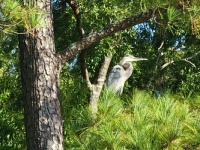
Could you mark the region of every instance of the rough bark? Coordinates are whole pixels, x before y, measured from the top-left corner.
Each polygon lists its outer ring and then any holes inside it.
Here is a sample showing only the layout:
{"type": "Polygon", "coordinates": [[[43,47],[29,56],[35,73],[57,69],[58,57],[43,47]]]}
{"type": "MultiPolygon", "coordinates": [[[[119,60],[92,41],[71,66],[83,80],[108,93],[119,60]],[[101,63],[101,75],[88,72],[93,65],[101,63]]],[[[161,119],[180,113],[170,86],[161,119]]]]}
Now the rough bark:
{"type": "Polygon", "coordinates": [[[25,124],[26,132],[27,150],[63,150],[63,134],[62,121],[60,109],[59,92],[58,87],[58,83],[61,66],[61,61],[54,56],[55,51],[52,22],[51,4],[49,0],[44,0],[42,1],[35,1],[33,5],[42,8],[46,13],[44,19],[45,23],[44,27],[38,29],[34,29],[31,34],[24,34],[19,36],[19,40],[21,68],[22,83],[24,95],[25,115],[25,124]]]}

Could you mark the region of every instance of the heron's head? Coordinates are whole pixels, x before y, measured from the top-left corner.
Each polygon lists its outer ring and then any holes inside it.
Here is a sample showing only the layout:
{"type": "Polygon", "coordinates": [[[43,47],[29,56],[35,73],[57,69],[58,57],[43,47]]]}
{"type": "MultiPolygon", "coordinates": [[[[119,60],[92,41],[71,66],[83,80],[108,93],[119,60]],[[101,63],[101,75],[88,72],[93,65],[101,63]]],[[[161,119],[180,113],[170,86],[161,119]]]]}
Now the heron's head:
{"type": "Polygon", "coordinates": [[[128,62],[138,61],[145,60],[149,60],[145,58],[143,58],[135,57],[131,55],[127,54],[129,55],[125,55],[122,59],[119,64],[121,64],[121,65],[128,62]]]}

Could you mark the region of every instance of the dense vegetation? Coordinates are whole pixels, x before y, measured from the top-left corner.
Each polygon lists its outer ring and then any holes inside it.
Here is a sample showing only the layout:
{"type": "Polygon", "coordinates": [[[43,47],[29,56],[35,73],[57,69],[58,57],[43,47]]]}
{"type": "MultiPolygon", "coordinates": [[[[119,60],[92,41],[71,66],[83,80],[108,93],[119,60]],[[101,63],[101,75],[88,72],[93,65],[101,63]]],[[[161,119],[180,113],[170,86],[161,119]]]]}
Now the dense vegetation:
{"type": "MultiPolygon", "coordinates": [[[[120,97],[104,91],[100,100],[99,111],[95,122],[92,118],[91,113],[88,107],[87,98],[87,90],[83,90],[84,82],[79,78],[72,76],[73,71],[66,73],[67,68],[65,69],[61,82],[61,86],[62,105],[64,121],[65,145],[66,149],[159,149],[199,149],[200,145],[199,141],[200,137],[200,127],[199,123],[200,119],[200,96],[197,94],[186,99],[184,97],[181,93],[171,94],[167,92],[161,96],[154,95],[136,90],[130,92],[133,94],[124,94],[120,97]]],[[[19,79],[17,73],[10,73],[7,65],[7,69],[3,71],[5,66],[1,68],[3,72],[1,79],[1,109],[0,113],[1,118],[0,135],[1,149],[17,149],[25,149],[25,133],[23,124],[22,105],[19,79]]]]}
{"type": "MultiPolygon", "coordinates": [[[[115,65],[124,55],[128,53],[136,56],[148,58],[149,62],[141,62],[134,64],[135,68],[132,76],[125,85],[124,93],[120,96],[114,95],[104,90],[101,94],[99,108],[96,120],[92,118],[88,103],[89,92],[86,84],[81,75],[80,66],[80,60],[78,56],[74,57],[64,68],[61,75],[60,88],[63,118],[64,122],[65,146],[66,149],[132,149],[149,150],[153,149],[157,150],[164,149],[200,149],[200,84],[200,65],[199,12],[199,5],[196,3],[194,19],[195,24],[181,23],[179,18],[186,19],[177,10],[170,8],[168,15],[164,16],[158,20],[153,19],[148,22],[143,23],[116,34],[97,43],[88,48],[86,58],[88,70],[90,74],[90,79],[94,81],[96,74],[100,67],[100,63],[104,57],[112,53],[113,55],[111,66],[115,65]]],[[[22,94],[21,90],[18,39],[16,35],[4,34],[15,30],[11,28],[5,28],[1,34],[0,45],[0,149],[5,150],[21,150],[26,149],[24,123],[22,94]]],[[[91,3],[84,1],[80,1],[80,9],[84,12],[83,19],[83,23],[86,33],[100,28],[107,24],[121,19],[130,16],[130,11],[139,11],[146,10],[149,5],[148,1],[141,1],[134,5],[132,1],[128,5],[119,1],[101,1],[96,0],[91,3]]],[[[75,41],[80,38],[76,31],[75,21],[73,13],[70,7],[67,7],[65,11],[61,11],[57,0],[54,5],[54,21],[56,48],[58,52],[63,49],[70,43],[75,41]]],[[[150,7],[157,5],[155,1],[150,7]]],[[[11,18],[10,22],[15,19],[11,18]]]]}
{"type": "Polygon", "coordinates": [[[136,149],[154,149],[158,150],[163,149],[199,149],[200,147],[199,142],[200,134],[199,132],[200,128],[199,121],[199,109],[194,109],[185,101],[178,101],[166,94],[164,97],[154,98],[144,92],[136,91],[134,97],[125,102],[109,93],[104,93],[100,103],[100,107],[97,120],[93,123],[89,114],[89,110],[83,107],[75,108],[72,110],[73,112],[70,118],[70,123],[65,123],[66,134],[67,132],[66,141],[66,148],[69,149],[136,149]]]}

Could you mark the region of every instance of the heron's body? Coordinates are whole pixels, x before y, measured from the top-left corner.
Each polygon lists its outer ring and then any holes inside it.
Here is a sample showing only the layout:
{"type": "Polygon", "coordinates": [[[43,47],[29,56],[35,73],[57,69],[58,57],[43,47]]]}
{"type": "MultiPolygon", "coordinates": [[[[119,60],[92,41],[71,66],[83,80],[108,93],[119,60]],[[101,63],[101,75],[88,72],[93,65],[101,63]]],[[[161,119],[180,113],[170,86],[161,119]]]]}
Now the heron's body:
{"type": "Polygon", "coordinates": [[[125,82],[132,74],[133,70],[133,67],[131,63],[133,61],[146,60],[148,60],[144,58],[140,58],[134,57],[130,55],[126,55],[119,63],[119,64],[113,67],[109,73],[107,80],[107,87],[108,89],[113,91],[114,92],[118,92],[116,93],[122,94],[125,82]]]}

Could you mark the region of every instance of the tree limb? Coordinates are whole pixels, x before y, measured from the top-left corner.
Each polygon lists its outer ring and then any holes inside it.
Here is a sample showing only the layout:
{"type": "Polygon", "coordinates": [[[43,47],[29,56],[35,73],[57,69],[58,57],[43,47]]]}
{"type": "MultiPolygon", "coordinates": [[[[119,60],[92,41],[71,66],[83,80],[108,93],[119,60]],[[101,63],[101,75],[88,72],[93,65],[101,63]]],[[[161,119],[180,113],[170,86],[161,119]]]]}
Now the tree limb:
{"type": "Polygon", "coordinates": [[[120,22],[114,23],[109,25],[103,29],[100,30],[96,32],[93,32],[88,35],[82,39],[72,44],[62,52],[56,55],[61,59],[62,63],[64,63],[77,54],[81,51],[92,45],[94,43],[110,35],[123,30],[127,28],[129,28],[137,24],[147,21],[151,18],[160,15],[160,13],[164,13],[168,10],[165,9],[159,8],[154,11],[151,9],[145,12],[143,12],[139,14],[129,18],[125,19],[120,22]]]}
{"type": "Polygon", "coordinates": [[[198,51],[198,52],[194,54],[194,55],[187,58],[184,59],[188,59],[186,60],[191,59],[195,57],[200,54],[200,51],[198,51]]]}
{"type": "Polygon", "coordinates": [[[111,60],[112,60],[113,55],[108,55],[110,56],[106,56],[104,61],[100,69],[99,74],[97,80],[97,85],[103,86],[104,83],[106,79],[106,75],[109,67],[110,65],[111,60]]]}
{"type": "MultiPolygon", "coordinates": [[[[75,0],[66,0],[66,1],[72,9],[74,13],[76,20],[76,24],[77,30],[80,36],[81,41],[85,35],[85,32],[82,26],[81,13],[79,9],[78,5],[75,0]]],[[[86,60],[86,51],[85,48],[82,52],[81,50],[80,57],[80,62],[81,72],[83,79],[85,79],[88,87],[91,91],[92,85],[89,78],[89,74],[87,69],[86,60]]]]}
{"type": "Polygon", "coordinates": [[[194,67],[196,67],[196,65],[190,61],[186,59],[181,59],[179,60],[173,60],[164,64],[163,66],[162,64],[161,70],[162,70],[171,64],[176,63],[174,62],[184,61],[190,64],[194,67]]]}
{"type": "Polygon", "coordinates": [[[164,64],[163,66],[162,64],[161,70],[162,70],[171,64],[176,63],[174,62],[184,61],[190,64],[194,67],[196,67],[196,65],[190,61],[189,60],[195,57],[200,54],[200,51],[194,54],[194,55],[187,58],[182,59],[178,60],[173,60],[164,64]]]}
{"type": "Polygon", "coordinates": [[[81,15],[78,5],[75,0],[66,0],[66,1],[72,9],[74,13],[76,20],[76,24],[77,30],[79,34],[81,37],[81,39],[84,37],[85,33],[83,28],[82,25],[81,15]]]}

